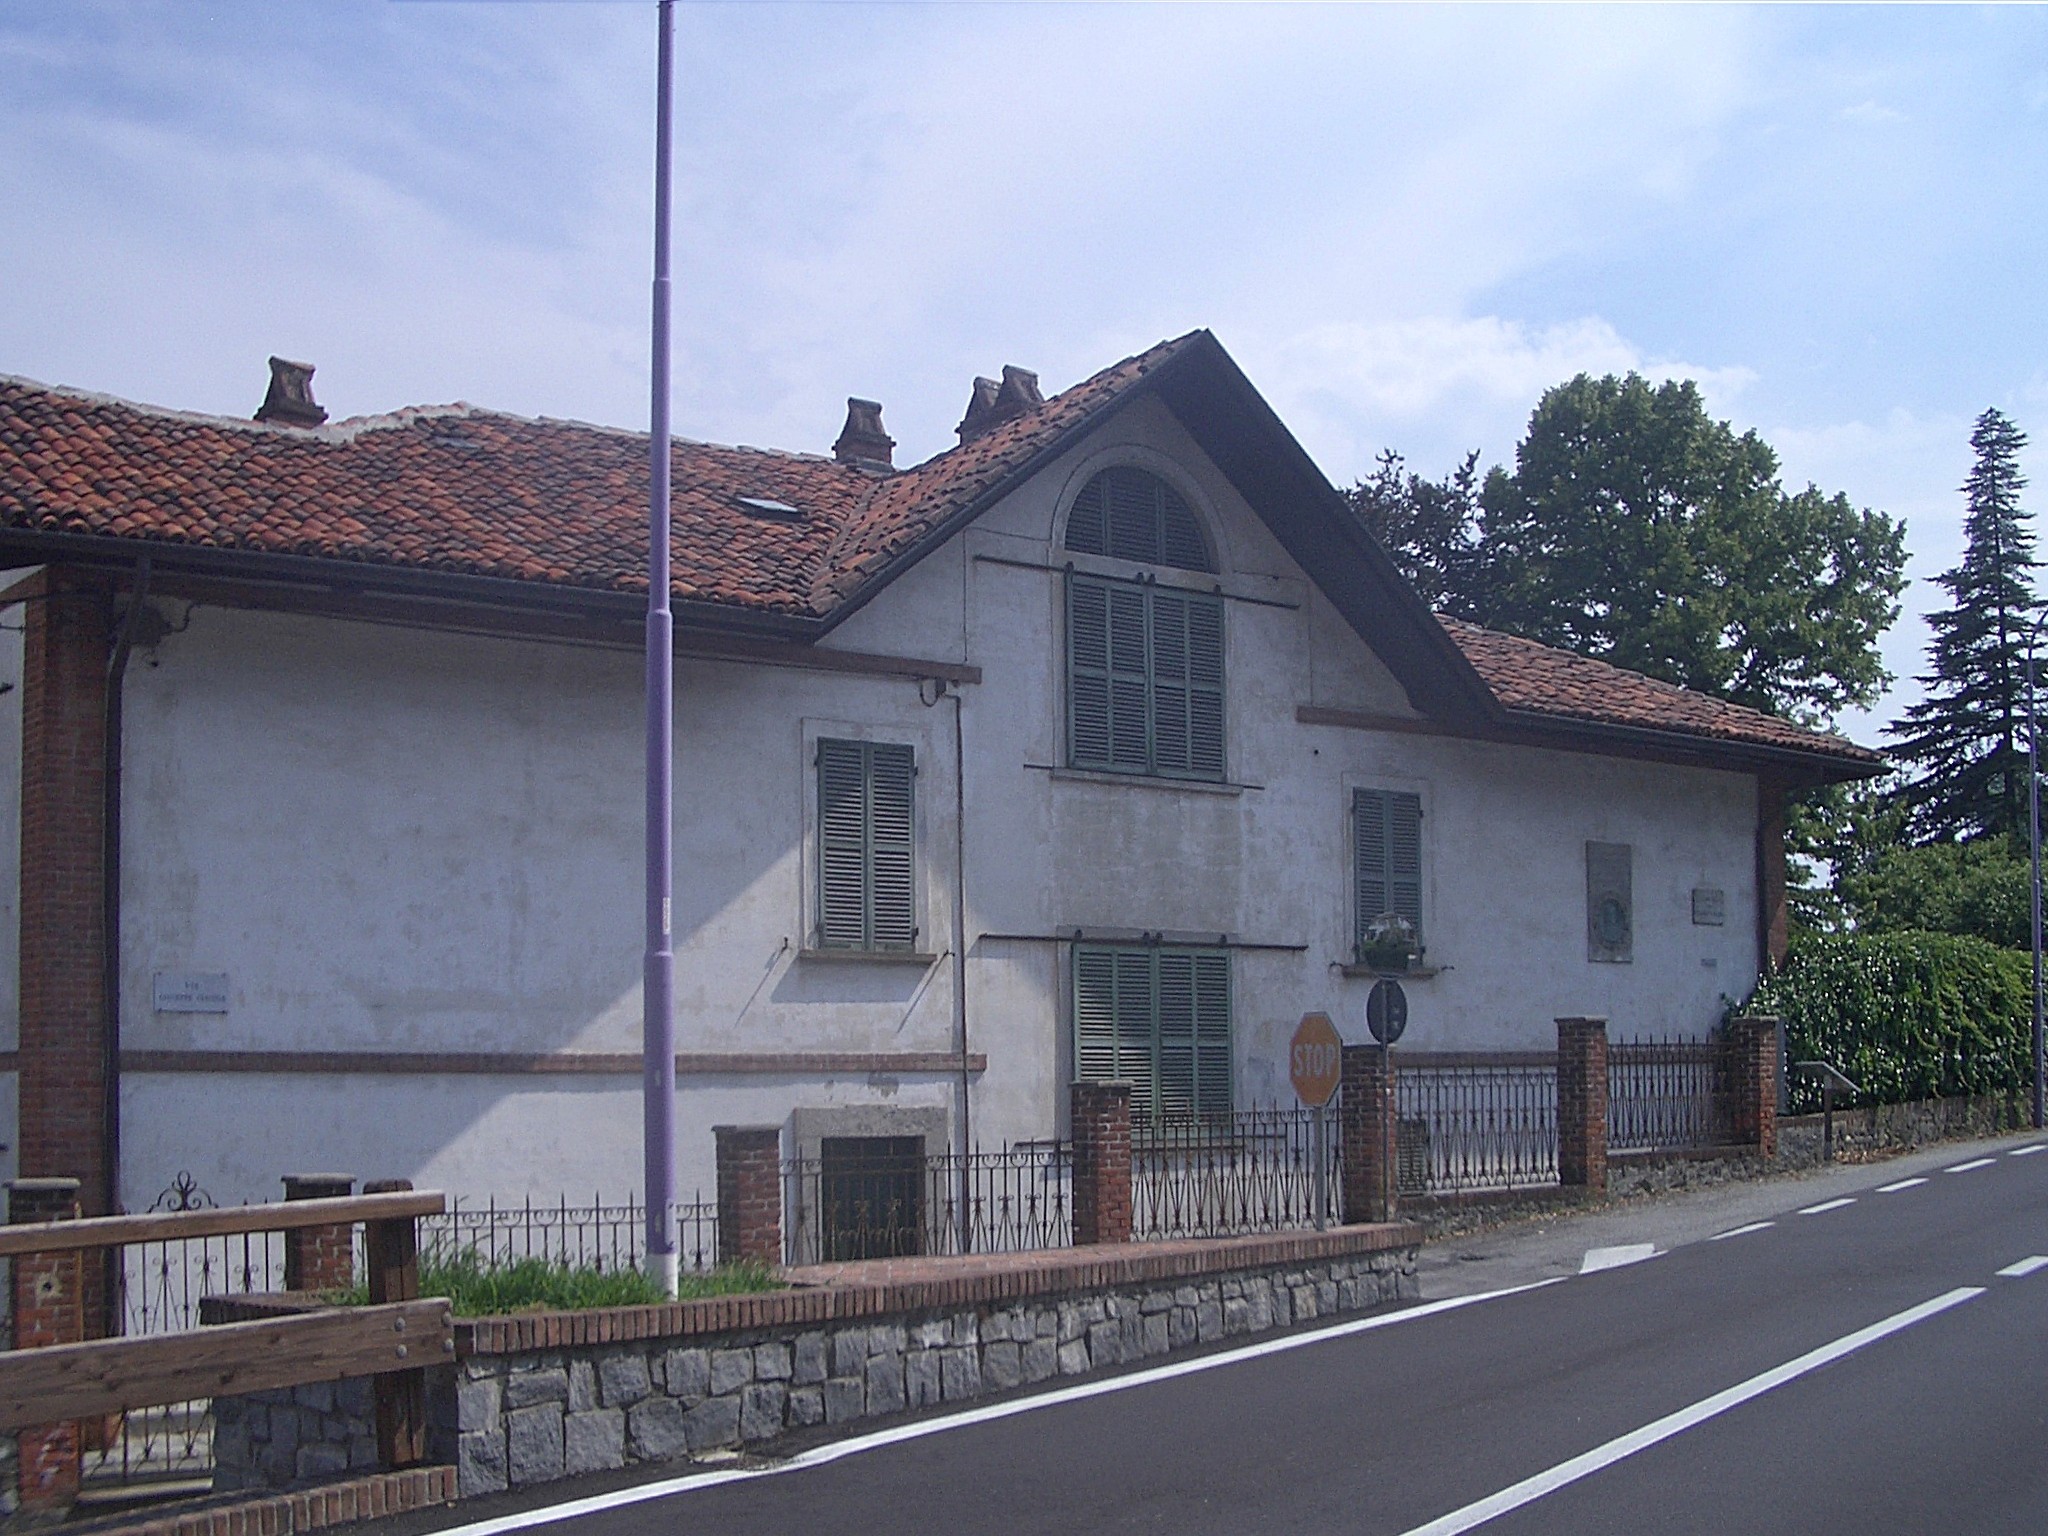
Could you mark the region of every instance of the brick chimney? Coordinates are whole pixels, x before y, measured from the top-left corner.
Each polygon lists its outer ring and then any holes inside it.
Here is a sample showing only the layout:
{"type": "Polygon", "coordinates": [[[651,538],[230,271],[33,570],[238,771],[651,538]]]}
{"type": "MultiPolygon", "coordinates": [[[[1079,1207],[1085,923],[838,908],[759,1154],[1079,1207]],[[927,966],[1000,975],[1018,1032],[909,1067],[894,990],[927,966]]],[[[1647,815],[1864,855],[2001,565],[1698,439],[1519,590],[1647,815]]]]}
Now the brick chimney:
{"type": "Polygon", "coordinates": [[[1005,364],[1000,382],[985,378],[975,378],[967,412],[956,430],[962,443],[967,443],[1009,421],[1038,409],[1044,404],[1036,372],[1005,364]]]}
{"type": "Polygon", "coordinates": [[[253,418],[260,422],[272,422],[295,427],[317,427],[327,420],[327,412],[312,399],[311,381],[316,368],[312,364],[285,360],[272,355],[269,359],[271,377],[265,401],[253,418]]]}
{"type": "Polygon", "coordinates": [[[893,473],[893,440],[885,431],[881,419],[882,405],[878,402],[849,396],[846,422],[833,448],[834,457],[839,463],[877,474],[893,473]]]}

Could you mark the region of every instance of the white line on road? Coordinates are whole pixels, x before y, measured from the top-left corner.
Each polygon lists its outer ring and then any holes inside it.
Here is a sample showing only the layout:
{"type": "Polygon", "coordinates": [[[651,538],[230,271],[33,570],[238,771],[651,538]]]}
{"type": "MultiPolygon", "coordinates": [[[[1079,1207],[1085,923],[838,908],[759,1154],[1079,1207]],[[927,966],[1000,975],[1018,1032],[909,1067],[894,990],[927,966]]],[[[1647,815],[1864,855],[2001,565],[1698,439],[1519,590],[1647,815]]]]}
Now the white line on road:
{"type": "Polygon", "coordinates": [[[1818,1215],[1856,1204],[1854,1197],[1841,1197],[1801,1209],[1796,1213],[1803,1216],[1818,1215]]]}
{"type": "Polygon", "coordinates": [[[1928,1180],[1924,1177],[1912,1177],[1879,1187],[1877,1193],[1891,1193],[1901,1191],[1926,1184],[1928,1180]]]}
{"type": "Polygon", "coordinates": [[[1438,1301],[1109,1378],[905,1424],[821,1446],[771,1466],[692,1473],[487,1520],[446,1528],[435,1536],[496,1536],[749,1479],[763,1478],[819,1466],[890,1445],[1146,1385],[1412,1321],[1475,1304],[1564,1283],[1564,1276],[1438,1301]]]}
{"type": "Polygon", "coordinates": [[[1998,1277],[2013,1278],[2025,1277],[2048,1267],[2048,1257],[2036,1255],[2025,1258],[1996,1271],[1998,1277]]]}
{"type": "Polygon", "coordinates": [[[2037,1143],[2009,1151],[2007,1155],[2017,1157],[2032,1155],[2048,1150],[2048,1143],[2037,1143]]]}
{"type": "Polygon", "coordinates": [[[1406,1532],[1403,1536],[1457,1536],[1651,1447],[1868,1345],[1912,1326],[1984,1293],[1983,1287],[1961,1287],[1847,1335],[1619,1437],[1501,1491],[1406,1532]]]}
{"type": "Polygon", "coordinates": [[[1749,1234],[1776,1226],[1774,1220],[1763,1220],[1714,1234],[1709,1240],[1715,1241],[1749,1234]]]}
{"type": "Polygon", "coordinates": [[[1640,1243],[1597,1248],[1586,1251],[1579,1274],[1588,1274],[1641,1262],[1656,1256],[1657,1251],[1654,1243],[1640,1243]]]}
{"type": "Polygon", "coordinates": [[[1995,1162],[1995,1158],[1983,1157],[1949,1167],[1943,1171],[1952,1174],[1958,1174],[1989,1166],[1995,1162]]]}

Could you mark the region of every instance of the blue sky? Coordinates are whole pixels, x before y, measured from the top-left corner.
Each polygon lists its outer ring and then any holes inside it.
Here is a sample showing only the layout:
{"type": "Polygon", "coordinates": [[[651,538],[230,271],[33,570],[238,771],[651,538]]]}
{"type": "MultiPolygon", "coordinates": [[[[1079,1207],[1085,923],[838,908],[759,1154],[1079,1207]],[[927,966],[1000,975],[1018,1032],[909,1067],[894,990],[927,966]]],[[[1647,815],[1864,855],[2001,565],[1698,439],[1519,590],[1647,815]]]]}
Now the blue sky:
{"type": "MultiPolygon", "coordinates": [[[[1470,448],[1506,460],[1540,390],[1583,369],[1699,378],[1714,409],[1777,447],[1788,476],[1908,519],[1915,615],[1941,597],[1929,578],[1957,558],[1969,422],[1995,404],[2036,435],[2034,502],[2048,494],[2048,11],[2030,8],[1459,7],[847,4],[681,6],[675,420],[691,437],[825,450],[851,393],[881,398],[903,463],[946,447],[974,375],[1021,363],[1056,389],[1164,336],[1210,326],[1338,484],[1364,474],[1383,445],[1438,474],[1470,448]]],[[[0,14],[0,371],[191,409],[246,415],[260,401],[270,352],[315,361],[318,395],[336,416],[446,400],[644,427],[654,33],[652,4],[13,3],[0,14]]],[[[1925,629],[1909,617],[1886,645],[1902,679],[1922,669],[1925,629]]],[[[1913,690],[1909,683],[1851,730],[1867,740],[1913,690]]]]}

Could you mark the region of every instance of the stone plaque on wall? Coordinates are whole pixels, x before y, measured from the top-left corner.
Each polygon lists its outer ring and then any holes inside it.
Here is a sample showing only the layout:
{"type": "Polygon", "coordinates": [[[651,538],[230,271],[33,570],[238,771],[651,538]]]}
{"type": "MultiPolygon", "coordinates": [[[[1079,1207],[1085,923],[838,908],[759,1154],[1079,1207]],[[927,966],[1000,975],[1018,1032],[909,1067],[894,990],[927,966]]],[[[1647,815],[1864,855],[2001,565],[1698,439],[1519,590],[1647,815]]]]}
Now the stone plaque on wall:
{"type": "Polygon", "coordinates": [[[1589,961],[1607,963],[1632,963],[1633,912],[1632,907],[1632,845],[1588,841],[1586,847],[1587,929],[1587,954],[1589,961]]]}
{"type": "Polygon", "coordinates": [[[1724,926],[1726,918],[1726,905],[1725,892],[1720,888],[1697,887],[1692,890],[1692,921],[1695,926],[1724,926]]]}
{"type": "Polygon", "coordinates": [[[154,1011],[172,1013],[208,1013],[225,1014],[229,1012],[229,976],[225,973],[208,973],[185,971],[155,971],[152,977],[152,1003],[154,1011]]]}

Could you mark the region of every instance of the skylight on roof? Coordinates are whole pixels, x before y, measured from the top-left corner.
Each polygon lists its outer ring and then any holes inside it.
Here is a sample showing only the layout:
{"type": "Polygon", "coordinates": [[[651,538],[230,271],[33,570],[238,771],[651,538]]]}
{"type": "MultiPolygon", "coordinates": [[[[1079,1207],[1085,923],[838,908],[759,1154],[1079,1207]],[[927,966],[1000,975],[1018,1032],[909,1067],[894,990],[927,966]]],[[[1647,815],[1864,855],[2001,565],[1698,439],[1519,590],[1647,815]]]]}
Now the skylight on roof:
{"type": "Polygon", "coordinates": [[[803,515],[800,509],[782,501],[765,497],[737,496],[733,499],[738,506],[757,515],[782,520],[800,519],[803,515]]]}

